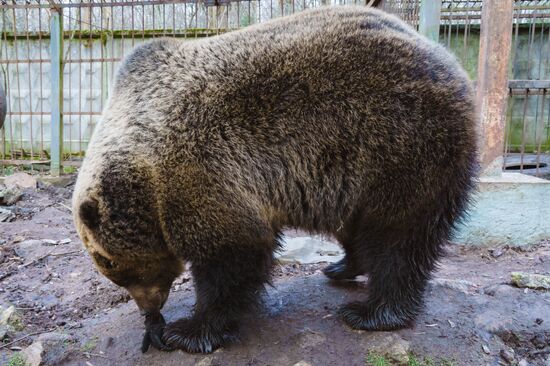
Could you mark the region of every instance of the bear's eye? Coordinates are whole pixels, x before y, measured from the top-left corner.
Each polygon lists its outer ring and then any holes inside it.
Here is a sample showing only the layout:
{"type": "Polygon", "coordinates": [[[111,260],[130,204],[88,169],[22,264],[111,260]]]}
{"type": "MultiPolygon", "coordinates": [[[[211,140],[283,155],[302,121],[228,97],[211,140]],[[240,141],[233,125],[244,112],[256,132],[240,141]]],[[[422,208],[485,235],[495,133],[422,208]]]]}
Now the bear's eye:
{"type": "Polygon", "coordinates": [[[103,268],[104,268],[109,270],[114,268],[115,267],[115,263],[107,258],[96,252],[94,252],[93,255],[93,257],[96,263],[103,268]]]}

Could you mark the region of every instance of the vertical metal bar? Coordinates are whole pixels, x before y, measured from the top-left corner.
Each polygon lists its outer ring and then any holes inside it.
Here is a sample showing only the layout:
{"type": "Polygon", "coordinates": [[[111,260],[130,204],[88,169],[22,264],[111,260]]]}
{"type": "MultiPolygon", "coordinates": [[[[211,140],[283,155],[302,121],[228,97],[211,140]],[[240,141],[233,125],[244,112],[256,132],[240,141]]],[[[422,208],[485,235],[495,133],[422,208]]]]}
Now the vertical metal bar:
{"type": "Polygon", "coordinates": [[[481,24],[480,45],[478,73],[476,95],[480,118],[479,135],[481,139],[481,163],[484,174],[500,174],[502,167],[502,156],[504,145],[504,135],[506,123],[506,115],[508,92],[508,69],[511,50],[511,29],[513,17],[513,0],[483,0],[481,24]]]}
{"type": "Polygon", "coordinates": [[[538,130],[538,117],[537,120],[537,124],[536,122],[537,130],[537,141],[538,139],[536,154],[536,175],[539,176],[540,174],[540,160],[541,156],[542,138],[543,133],[544,129],[544,117],[545,107],[546,89],[543,89],[543,90],[540,113],[541,129],[540,128],[541,132],[539,135],[538,130]]]}
{"type": "MultiPolygon", "coordinates": [[[[28,77],[29,99],[29,112],[31,112],[29,119],[29,134],[30,152],[30,156],[31,162],[34,158],[34,154],[33,121],[33,103],[32,90],[33,92],[32,83],[32,75],[31,70],[32,66],[31,59],[31,48],[30,43],[31,43],[29,35],[30,30],[29,25],[29,10],[27,7],[25,10],[26,43],[27,47],[28,70],[28,77]]],[[[32,172],[35,169],[31,163],[30,167],[32,172]]]]}
{"type": "Polygon", "coordinates": [[[507,165],[508,154],[510,150],[511,138],[512,128],[512,124],[514,113],[514,94],[511,88],[509,92],[508,102],[509,106],[508,107],[508,114],[510,122],[505,129],[504,144],[503,165],[504,169],[507,165]]]}
{"type": "Polygon", "coordinates": [[[78,95],[78,109],[80,113],[78,117],[79,129],[79,154],[80,158],[84,158],[84,149],[82,145],[82,124],[83,126],[82,118],[82,114],[83,110],[82,108],[83,80],[85,75],[85,71],[83,74],[83,64],[82,49],[83,45],[82,30],[83,23],[82,18],[82,8],[80,14],[80,20],[78,26],[79,30],[79,34],[78,43],[79,41],[78,49],[79,59],[78,68],[78,82],[79,86],[78,95]]]}
{"type": "Polygon", "coordinates": [[[52,176],[59,176],[61,169],[62,142],[63,136],[63,118],[62,113],[63,91],[62,87],[63,83],[62,62],[63,38],[62,8],[52,8],[50,22],[50,47],[51,69],[51,168],[50,166],[52,176]]]}
{"type": "Polygon", "coordinates": [[[520,171],[522,174],[523,170],[524,160],[525,154],[525,150],[526,128],[526,116],[528,107],[529,97],[529,90],[527,87],[524,102],[522,120],[522,133],[521,137],[520,158],[520,171]]]}
{"type": "MultiPolygon", "coordinates": [[[[18,61],[15,65],[17,90],[18,112],[22,112],[22,105],[21,101],[22,97],[20,81],[21,76],[19,64],[18,61]]],[[[17,20],[16,9],[13,9],[13,19],[14,23],[13,25],[14,39],[13,43],[14,47],[14,51],[15,61],[19,60],[18,42],[17,35],[17,20]]],[[[22,139],[23,133],[23,126],[22,115],[19,116],[20,136],[20,149],[23,150],[23,143],[22,139]]],[[[15,149],[15,140],[17,137],[12,135],[12,159],[17,159],[17,152],[15,149]]],[[[12,115],[12,117],[10,126],[14,124],[14,119],[12,115]]],[[[13,126],[12,129],[13,132],[13,126]]]]}
{"type": "Polygon", "coordinates": [[[448,30],[447,41],[447,48],[449,48],[450,50],[451,44],[452,27],[453,23],[453,13],[454,9],[453,5],[453,0],[450,1],[449,10],[448,30]]]}
{"type": "MultiPolygon", "coordinates": [[[[40,63],[39,64],[39,78],[40,108],[40,112],[45,112],[44,111],[43,85],[43,55],[42,50],[43,46],[42,31],[42,17],[43,9],[38,9],[38,18],[39,34],[38,38],[40,63]]],[[[40,115],[40,149],[39,158],[43,160],[44,154],[44,114],[42,113],[40,115]]]]}
{"type": "MultiPolygon", "coordinates": [[[[71,81],[72,73],[72,63],[69,63],[64,66],[68,67],[68,71],[67,76],[69,97],[68,106],[68,131],[69,135],[68,144],[68,151],[69,157],[72,157],[73,127],[72,129],[73,122],[72,124],[73,117],[72,113],[72,79],[71,81]]],[[[71,35],[68,40],[69,45],[68,46],[69,51],[71,47],[71,42],[73,42],[73,38],[71,35]]],[[[69,19],[72,19],[71,12],[72,12],[71,8],[66,10],[69,14],[69,19]]],[[[70,52],[67,52],[67,57],[70,61],[72,58],[70,52]]],[[[73,31],[71,23],[69,21],[69,31],[73,31]]],[[[61,108],[64,108],[63,104],[61,108]]],[[[74,35],[74,32],[71,34],[74,35]]]]}
{"type": "Polygon", "coordinates": [[[432,40],[438,43],[439,37],[440,24],[441,14],[441,10],[442,0],[432,0],[430,1],[422,1],[420,8],[420,15],[419,32],[423,35],[432,40]]]}

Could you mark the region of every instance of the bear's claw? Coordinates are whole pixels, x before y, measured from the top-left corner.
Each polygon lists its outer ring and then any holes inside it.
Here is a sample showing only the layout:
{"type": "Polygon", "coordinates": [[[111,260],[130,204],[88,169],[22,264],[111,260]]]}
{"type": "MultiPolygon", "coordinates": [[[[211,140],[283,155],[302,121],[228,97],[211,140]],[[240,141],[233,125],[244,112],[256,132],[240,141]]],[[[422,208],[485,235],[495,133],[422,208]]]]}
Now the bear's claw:
{"type": "Polygon", "coordinates": [[[162,351],[170,351],[174,349],[166,345],[162,342],[162,338],[166,324],[166,323],[162,315],[160,314],[146,314],[145,324],[146,328],[146,331],[143,338],[141,349],[142,353],[146,353],[149,348],[152,344],[153,347],[162,351]]]}

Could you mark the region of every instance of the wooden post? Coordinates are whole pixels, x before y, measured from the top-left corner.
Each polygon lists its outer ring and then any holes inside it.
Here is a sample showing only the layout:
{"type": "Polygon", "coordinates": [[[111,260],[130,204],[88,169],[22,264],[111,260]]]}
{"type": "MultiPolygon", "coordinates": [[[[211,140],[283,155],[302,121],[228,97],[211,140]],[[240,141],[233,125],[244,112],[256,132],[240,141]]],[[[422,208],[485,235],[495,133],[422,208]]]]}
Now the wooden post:
{"type": "Polygon", "coordinates": [[[51,119],[50,123],[51,131],[51,143],[50,148],[51,162],[50,171],[52,176],[59,176],[61,169],[61,160],[63,144],[63,117],[62,113],[63,103],[63,76],[62,63],[63,41],[63,26],[62,21],[61,8],[51,8],[50,31],[50,48],[51,70],[51,119]]]}
{"type": "Polygon", "coordinates": [[[481,26],[478,74],[476,92],[477,105],[480,118],[479,132],[480,158],[483,174],[488,175],[502,174],[502,159],[504,144],[508,95],[508,74],[510,58],[513,26],[513,0],[483,0],[481,26]]]}
{"type": "Polygon", "coordinates": [[[419,31],[421,34],[434,41],[437,42],[439,41],[439,37],[441,14],[441,10],[442,0],[433,0],[427,1],[423,0],[425,1],[421,1],[419,14],[420,18],[419,23],[419,31]]]}

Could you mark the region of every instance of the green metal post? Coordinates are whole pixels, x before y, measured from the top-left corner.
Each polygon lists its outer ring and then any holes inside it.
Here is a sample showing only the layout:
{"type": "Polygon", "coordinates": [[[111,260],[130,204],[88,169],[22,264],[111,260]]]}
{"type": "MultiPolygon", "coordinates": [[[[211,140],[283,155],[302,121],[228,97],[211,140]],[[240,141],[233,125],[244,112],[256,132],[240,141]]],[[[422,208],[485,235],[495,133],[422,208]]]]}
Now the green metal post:
{"type": "Polygon", "coordinates": [[[63,35],[62,8],[51,8],[50,31],[51,35],[50,42],[51,78],[51,144],[50,148],[51,162],[50,171],[53,176],[59,176],[61,169],[61,162],[63,143],[63,116],[62,112],[63,102],[63,71],[62,67],[63,35]]]}
{"type": "Polygon", "coordinates": [[[441,14],[441,10],[442,0],[422,0],[420,6],[420,14],[419,31],[421,34],[434,41],[437,42],[439,41],[439,35],[441,14]]]}

